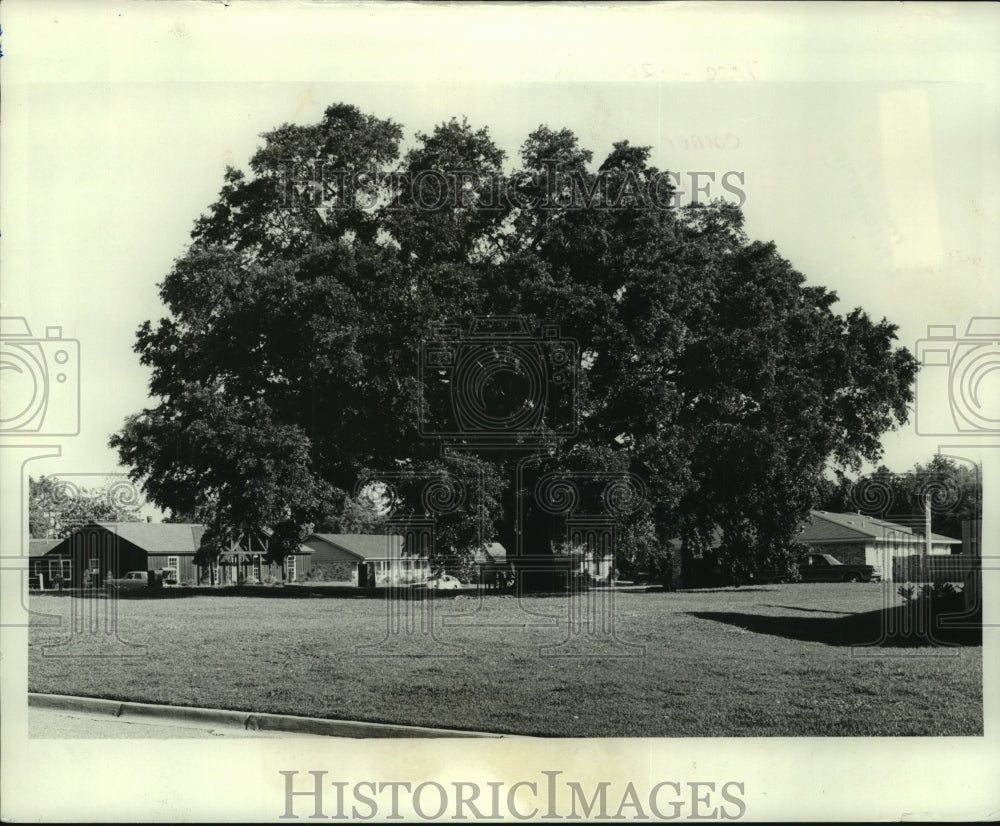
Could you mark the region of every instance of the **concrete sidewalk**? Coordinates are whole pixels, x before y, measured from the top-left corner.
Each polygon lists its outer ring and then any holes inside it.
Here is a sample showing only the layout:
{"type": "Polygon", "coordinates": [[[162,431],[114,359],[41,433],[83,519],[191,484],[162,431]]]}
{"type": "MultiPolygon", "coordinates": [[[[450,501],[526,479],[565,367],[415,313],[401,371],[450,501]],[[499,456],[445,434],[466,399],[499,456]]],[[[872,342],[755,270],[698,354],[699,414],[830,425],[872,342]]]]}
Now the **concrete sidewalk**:
{"type": "MultiPolygon", "coordinates": [[[[428,738],[472,737],[501,738],[501,734],[364,722],[333,720],[287,715],[151,704],[64,695],[29,693],[29,721],[37,721],[41,729],[60,730],[49,711],[65,718],[76,718],[77,722],[66,720],[62,723],[64,731],[78,730],[97,731],[102,724],[109,727],[121,723],[142,726],[146,734],[126,732],[118,736],[155,738],[159,736],[184,737],[184,733],[157,733],[158,727],[167,726],[175,730],[194,732],[189,736],[282,736],[299,735],[356,738],[428,738]],[[90,721],[86,726],[78,721],[90,721]]],[[[29,736],[58,737],[63,736],[102,737],[102,734],[37,734],[29,727],[29,736]]]]}

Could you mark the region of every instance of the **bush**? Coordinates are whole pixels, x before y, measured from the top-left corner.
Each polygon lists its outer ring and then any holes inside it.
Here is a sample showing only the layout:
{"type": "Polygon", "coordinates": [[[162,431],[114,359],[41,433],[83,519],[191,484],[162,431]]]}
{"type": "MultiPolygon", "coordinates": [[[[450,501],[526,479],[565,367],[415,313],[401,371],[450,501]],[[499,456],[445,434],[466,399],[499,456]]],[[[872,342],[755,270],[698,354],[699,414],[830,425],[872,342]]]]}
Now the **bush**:
{"type": "Polygon", "coordinates": [[[916,605],[919,600],[927,600],[935,613],[941,613],[961,611],[964,607],[964,601],[963,588],[953,583],[939,580],[931,584],[925,583],[921,585],[908,584],[900,585],[897,591],[907,605],[916,605]]]}
{"type": "Polygon", "coordinates": [[[352,581],[353,577],[356,573],[357,569],[355,565],[351,563],[338,563],[340,564],[320,565],[315,565],[306,572],[303,578],[304,582],[345,582],[352,581]]]}
{"type": "Polygon", "coordinates": [[[982,645],[982,622],[981,601],[967,608],[964,588],[947,581],[938,581],[931,584],[905,584],[900,586],[897,591],[905,603],[896,610],[912,615],[908,625],[912,628],[925,627],[931,629],[931,638],[925,634],[917,634],[915,638],[918,643],[938,642],[948,645],[982,645]]]}

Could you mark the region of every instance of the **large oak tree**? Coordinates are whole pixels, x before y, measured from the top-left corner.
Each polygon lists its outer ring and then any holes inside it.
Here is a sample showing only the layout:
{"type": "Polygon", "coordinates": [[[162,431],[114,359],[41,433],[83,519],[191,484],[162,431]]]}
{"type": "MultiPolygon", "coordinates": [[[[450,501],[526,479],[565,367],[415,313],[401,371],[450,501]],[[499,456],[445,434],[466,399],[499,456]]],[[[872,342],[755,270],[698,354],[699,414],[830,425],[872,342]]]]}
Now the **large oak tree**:
{"type": "MultiPolygon", "coordinates": [[[[524,536],[517,537],[515,472],[525,445],[488,450],[456,438],[449,453],[426,435],[446,419],[422,378],[419,354],[433,324],[452,323],[467,331],[476,317],[520,316],[533,331],[552,323],[577,344],[576,429],[559,439],[556,453],[539,457],[540,470],[631,472],[645,481],[647,499],[623,528],[622,564],[655,559],[668,538],[682,536],[690,554],[721,528],[724,555],[735,570],[780,562],[830,463],[854,469],[881,456],[880,435],[906,421],[916,364],[886,320],[874,322],[860,308],[839,316],[834,293],[805,281],[771,244],[747,238],[739,209],[724,202],[678,207],[668,178],[648,164],[649,150],[621,141],[598,167],[570,130],[540,126],[525,139],[515,170],[485,130],[454,119],[420,135],[401,157],[402,127],[342,104],[329,107],[318,125],[284,125],[266,134],[246,173],[230,169],[217,202],[196,222],[191,243],[160,285],[167,317],[139,328],[136,350],[151,372],[153,406],[129,418],[111,443],[157,505],[185,513],[206,512],[220,532],[280,524],[336,528],[354,507],[357,480],[368,470],[400,468],[426,474],[448,470],[479,491],[449,528],[452,547],[497,537],[511,548],[545,554],[561,529],[557,518],[526,508],[524,536]]],[[[527,379],[516,369],[498,372],[482,403],[507,412],[527,379]]]]}

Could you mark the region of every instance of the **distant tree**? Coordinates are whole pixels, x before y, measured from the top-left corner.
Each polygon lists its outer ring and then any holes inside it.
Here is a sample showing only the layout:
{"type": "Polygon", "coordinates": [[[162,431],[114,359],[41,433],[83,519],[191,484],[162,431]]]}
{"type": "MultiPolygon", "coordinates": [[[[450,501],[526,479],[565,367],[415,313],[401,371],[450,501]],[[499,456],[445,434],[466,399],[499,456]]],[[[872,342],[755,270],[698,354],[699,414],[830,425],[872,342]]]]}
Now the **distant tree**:
{"type": "Polygon", "coordinates": [[[74,529],[90,521],[129,522],[142,521],[139,512],[140,504],[135,500],[133,487],[109,481],[97,489],[75,487],[60,481],[58,477],[41,476],[38,480],[29,477],[29,530],[31,538],[62,538],[69,535],[74,529]]]}
{"type": "Polygon", "coordinates": [[[894,472],[882,464],[875,471],[852,478],[842,472],[837,475],[836,481],[826,480],[816,499],[816,507],[834,512],[858,512],[922,528],[926,501],[930,497],[932,531],[953,538],[962,538],[962,523],[982,518],[983,499],[981,473],[978,466],[970,466],[941,455],[936,455],[926,463],[917,463],[912,470],[894,472]]]}

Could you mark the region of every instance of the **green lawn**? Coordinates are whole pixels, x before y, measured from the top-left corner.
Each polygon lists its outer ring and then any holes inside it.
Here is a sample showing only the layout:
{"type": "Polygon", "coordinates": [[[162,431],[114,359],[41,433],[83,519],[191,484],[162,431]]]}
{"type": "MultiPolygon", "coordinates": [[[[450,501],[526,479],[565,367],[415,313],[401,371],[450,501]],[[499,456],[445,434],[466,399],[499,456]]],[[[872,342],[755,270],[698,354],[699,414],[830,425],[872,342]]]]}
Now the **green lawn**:
{"type": "Polygon", "coordinates": [[[854,645],[878,638],[884,587],[874,584],[789,584],[733,590],[617,593],[617,631],[621,641],[645,646],[645,656],[624,659],[600,656],[625,650],[599,641],[576,648],[599,656],[540,657],[539,646],[557,644],[566,637],[566,597],[529,598],[486,596],[472,626],[441,626],[445,616],[477,609],[474,595],[434,601],[439,638],[465,650],[456,658],[356,655],[355,645],[378,642],[386,635],[386,606],[382,599],[294,598],[272,588],[268,596],[205,595],[116,601],[118,637],[147,648],[137,656],[78,656],[121,651],[106,636],[85,634],[67,650],[75,656],[51,656],[65,649],[42,649],[68,639],[70,607],[87,601],[47,595],[32,596],[32,608],[62,617],[61,628],[33,622],[30,637],[29,690],[141,701],[550,736],[627,736],[982,735],[982,646],[966,644],[941,657],[943,649],[876,647],[860,652],[854,645]],[[555,627],[525,626],[547,614],[562,621],[555,627]]]}

